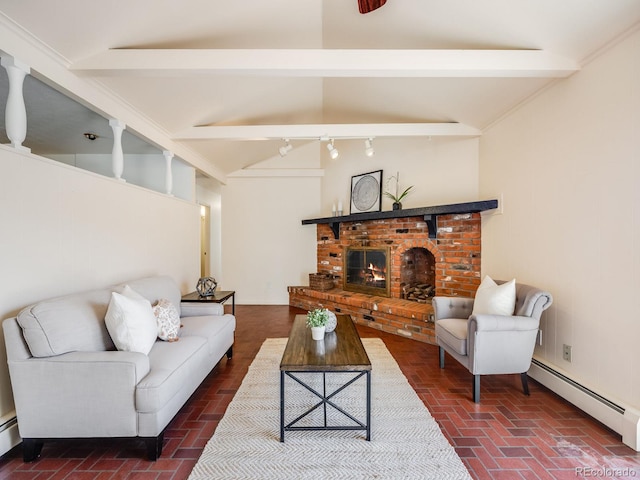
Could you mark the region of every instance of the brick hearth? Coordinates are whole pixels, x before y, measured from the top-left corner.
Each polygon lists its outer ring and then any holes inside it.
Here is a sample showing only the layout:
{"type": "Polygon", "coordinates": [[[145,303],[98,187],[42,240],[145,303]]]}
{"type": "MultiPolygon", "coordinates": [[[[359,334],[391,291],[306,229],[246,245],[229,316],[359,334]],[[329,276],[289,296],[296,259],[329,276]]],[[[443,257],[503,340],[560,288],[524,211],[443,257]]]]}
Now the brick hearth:
{"type": "Polygon", "coordinates": [[[435,274],[436,295],[472,297],[480,283],[481,221],[479,213],[439,215],[437,238],[429,238],[428,224],[422,216],[359,221],[345,221],[341,223],[337,239],[328,223],[317,223],[317,272],[333,275],[335,288],[324,291],[314,290],[306,286],[293,286],[288,288],[290,305],[309,310],[320,306],[351,315],[355,322],[387,332],[409,337],[428,343],[435,343],[432,307],[430,303],[419,303],[401,299],[400,270],[404,253],[413,248],[425,248],[433,254],[436,263],[435,274]],[[343,291],[343,248],[348,245],[377,247],[390,246],[390,298],[343,291]]]}
{"type": "Polygon", "coordinates": [[[428,343],[435,344],[434,324],[432,318],[433,310],[430,304],[421,304],[406,300],[374,296],[346,291],[336,288],[326,291],[314,290],[308,287],[289,287],[289,305],[308,310],[320,307],[324,307],[337,313],[349,314],[355,322],[390,333],[410,337],[428,343]]]}

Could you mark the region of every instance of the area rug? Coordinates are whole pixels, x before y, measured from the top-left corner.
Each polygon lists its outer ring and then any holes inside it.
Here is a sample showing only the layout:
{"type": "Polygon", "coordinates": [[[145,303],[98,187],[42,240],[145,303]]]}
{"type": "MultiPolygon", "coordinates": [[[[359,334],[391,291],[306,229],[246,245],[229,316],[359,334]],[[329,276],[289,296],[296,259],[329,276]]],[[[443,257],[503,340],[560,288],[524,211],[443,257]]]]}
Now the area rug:
{"type": "MultiPolygon", "coordinates": [[[[284,444],[279,441],[280,430],[279,365],[287,339],[267,339],[252,363],[240,387],[190,475],[189,480],[232,479],[347,479],[351,480],[364,479],[471,479],[461,460],[404,376],[381,339],[362,339],[372,365],[371,441],[366,441],[365,433],[360,431],[304,431],[286,432],[284,444]]],[[[358,418],[365,410],[364,395],[365,381],[361,379],[339,393],[334,400],[358,418]]],[[[296,409],[304,409],[318,401],[300,388],[287,383],[287,406],[296,416],[296,409]]],[[[332,380],[327,380],[328,392],[332,387],[332,380]]],[[[311,415],[306,421],[313,422],[318,420],[311,415]]],[[[321,408],[313,412],[323,416],[321,408]]]]}

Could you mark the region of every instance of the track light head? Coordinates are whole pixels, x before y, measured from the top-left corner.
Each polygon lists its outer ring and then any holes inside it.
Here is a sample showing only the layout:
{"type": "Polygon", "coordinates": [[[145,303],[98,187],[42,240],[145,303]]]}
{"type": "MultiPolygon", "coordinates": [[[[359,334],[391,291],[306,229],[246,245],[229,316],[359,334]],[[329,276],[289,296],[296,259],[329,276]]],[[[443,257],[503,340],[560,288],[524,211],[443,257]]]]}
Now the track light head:
{"type": "Polygon", "coordinates": [[[334,147],[334,141],[335,140],[331,139],[329,144],[327,144],[327,148],[329,151],[331,159],[333,160],[337,159],[339,155],[339,151],[334,147]]]}
{"type": "Polygon", "coordinates": [[[279,149],[279,153],[281,157],[282,157],[286,156],[288,152],[292,150],[293,146],[289,143],[289,139],[285,139],[285,145],[280,147],[279,149]]]}
{"type": "Polygon", "coordinates": [[[372,142],[374,140],[371,138],[369,138],[365,140],[365,155],[368,157],[372,157],[375,153],[372,142]]]}

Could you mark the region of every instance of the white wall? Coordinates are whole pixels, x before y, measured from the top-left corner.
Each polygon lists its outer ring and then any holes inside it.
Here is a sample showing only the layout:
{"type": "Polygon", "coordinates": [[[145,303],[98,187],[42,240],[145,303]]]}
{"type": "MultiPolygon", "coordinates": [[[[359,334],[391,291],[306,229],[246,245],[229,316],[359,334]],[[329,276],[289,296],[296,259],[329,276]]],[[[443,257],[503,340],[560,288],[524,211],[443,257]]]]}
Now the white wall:
{"type": "Polygon", "coordinates": [[[640,338],[640,173],[640,33],[636,31],[584,67],[581,72],[554,85],[486,131],[481,139],[480,186],[482,195],[504,192],[504,214],[486,218],[483,227],[483,273],[500,278],[514,278],[549,290],[554,295],[554,305],[542,316],[543,345],[536,348],[536,355],[606,397],[620,400],[628,405],[640,407],[640,358],[637,345],[640,338]],[[562,359],[562,344],[572,345],[572,362],[562,359]]]}
{"type": "MultiPolygon", "coordinates": [[[[0,146],[0,319],[15,315],[21,308],[44,298],[101,287],[146,275],[167,274],[175,278],[184,293],[193,290],[199,274],[199,210],[196,204],[158,193],[30,154],[18,153],[8,147],[0,146]]],[[[13,406],[4,346],[4,339],[0,337],[0,419],[12,414],[13,406]]]]}
{"type": "MultiPolygon", "coordinates": [[[[166,191],[165,179],[166,171],[166,160],[162,154],[124,154],[124,168],[122,178],[130,183],[163,193],[166,191]]],[[[46,157],[60,162],[109,177],[113,177],[112,160],[112,155],[84,154],[65,154],[63,155],[50,155],[46,157]]],[[[171,167],[172,175],[172,194],[180,198],[191,201],[195,200],[195,169],[177,158],[173,158],[171,167]]]]}
{"type": "Polygon", "coordinates": [[[228,183],[222,187],[222,266],[225,290],[236,290],[236,302],[240,304],[289,304],[287,286],[298,285],[308,285],[308,274],[316,272],[316,226],[300,224],[303,219],[315,217],[319,210],[321,181],[315,170],[320,162],[317,146],[306,145],[295,149],[282,159],[276,158],[266,161],[252,169],[236,173],[249,176],[228,175],[228,183]],[[310,170],[312,176],[302,175],[299,170],[310,170]]]}
{"type": "MultiPolygon", "coordinates": [[[[403,208],[413,208],[478,200],[478,139],[458,139],[434,137],[430,139],[424,138],[382,138],[374,139],[375,153],[373,157],[365,157],[363,140],[344,140],[335,142],[335,147],[341,152],[337,160],[331,160],[326,151],[326,143],[322,143],[323,164],[325,171],[322,187],[322,202],[317,217],[330,216],[332,212],[332,205],[341,199],[345,215],[349,214],[351,177],[377,170],[383,170],[383,191],[387,190],[387,180],[399,172],[400,192],[414,184],[413,189],[403,201],[403,208]]],[[[392,210],[392,200],[383,195],[382,202],[382,211],[392,210]]],[[[395,184],[393,180],[388,189],[395,193],[395,184]]]]}

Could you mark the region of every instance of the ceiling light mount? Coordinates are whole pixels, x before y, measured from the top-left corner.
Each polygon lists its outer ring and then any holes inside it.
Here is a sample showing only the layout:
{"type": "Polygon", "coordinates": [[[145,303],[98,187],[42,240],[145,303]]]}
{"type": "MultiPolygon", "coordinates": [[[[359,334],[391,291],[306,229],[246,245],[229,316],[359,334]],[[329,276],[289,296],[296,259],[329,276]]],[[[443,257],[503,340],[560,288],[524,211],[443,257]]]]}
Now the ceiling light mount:
{"type": "Polygon", "coordinates": [[[373,145],[373,138],[371,137],[365,140],[365,155],[368,157],[372,157],[375,153],[375,151],[373,145]]]}
{"type": "Polygon", "coordinates": [[[91,132],[87,132],[83,134],[85,138],[91,141],[92,141],[96,140],[99,136],[96,134],[91,132]]]}
{"type": "Polygon", "coordinates": [[[283,157],[287,155],[289,151],[291,151],[293,147],[290,143],[289,139],[288,138],[284,139],[285,145],[280,147],[279,149],[279,153],[281,157],[283,157]]]}
{"type": "Polygon", "coordinates": [[[333,160],[337,159],[339,155],[339,151],[334,147],[334,141],[335,140],[331,139],[329,144],[327,144],[327,148],[329,152],[331,159],[333,160]]]}

